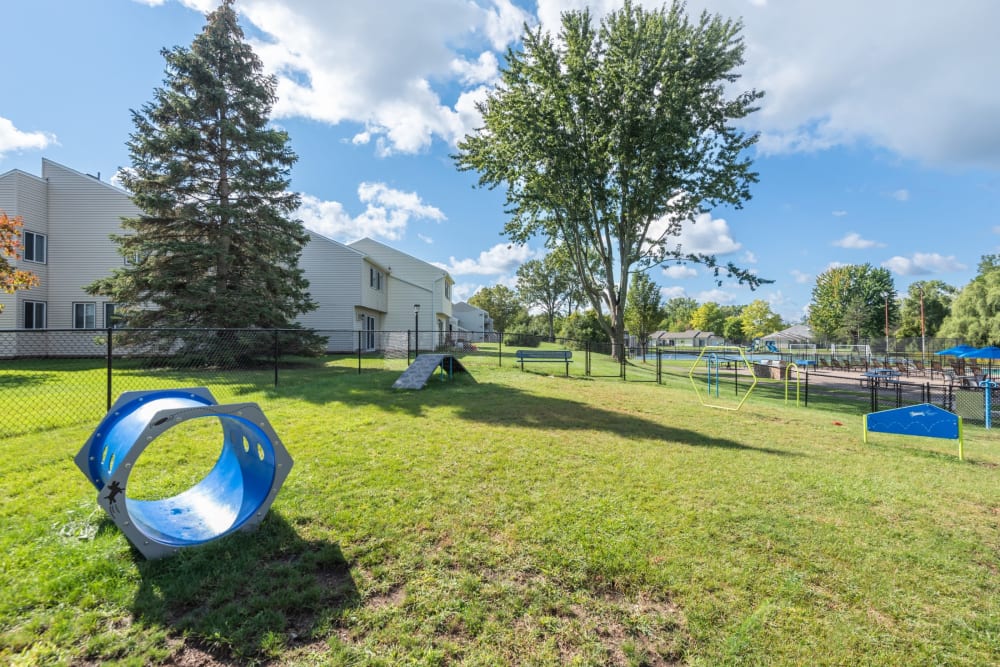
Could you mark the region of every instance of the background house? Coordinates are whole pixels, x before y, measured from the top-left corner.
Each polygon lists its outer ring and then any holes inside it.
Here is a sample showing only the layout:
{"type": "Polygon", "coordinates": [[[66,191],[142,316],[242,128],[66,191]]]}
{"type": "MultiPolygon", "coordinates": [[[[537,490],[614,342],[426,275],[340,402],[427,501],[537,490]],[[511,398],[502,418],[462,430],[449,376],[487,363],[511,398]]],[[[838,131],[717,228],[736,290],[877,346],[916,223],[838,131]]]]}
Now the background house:
{"type": "Polygon", "coordinates": [[[109,236],[121,232],[120,217],[137,215],[138,210],[123,191],[94,177],[73,170],[43,158],[41,178],[16,169],[0,175],[0,208],[12,217],[21,216],[24,223],[22,238],[25,246],[18,267],[39,276],[39,286],[11,294],[0,294],[5,311],[0,316],[0,328],[57,329],[88,329],[106,327],[114,306],[105,299],[88,295],[83,287],[107,275],[124,261],[109,236]]]}
{"type": "Polygon", "coordinates": [[[481,342],[488,339],[493,332],[493,321],[488,312],[463,301],[453,304],[452,309],[456,324],[456,340],[475,342],[481,342]]]}
{"type": "Polygon", "coordinates": [[[709,345],[721,345],[725,341],[722,337],[711,332],[695,330],[689,330],[682,332],[657,332],[657,345],[664,346],[701,347],[709,345]]]}
{"type": "Polygon", "coordinates": [[[780,331],[772,333],[762,337],[760,341],[774,343],[777,348],[782,349],[787,348],[792,344],[800,345],[805,344],[815,343],[812,330],[808,325],[801,324],[797,324],[780,331]]]}
{"type": "Polygon", "coordinates": [[[447,271],[369,238],[364,238],[348,245],[386,268],[389,283],[388,294],[388,306],[384,319],[384,329],[392,331],[405,331],[414,329],[420,332],[420,345],[423,350],[453,340],[455,321],[452,315],[451,291],[454,281],[447,271]]]}
{"type": "MultiPolygon", "coordinates": [[[[106,299],[85,294],[83,288],[126,262],[109,236],[122,233],[120,219],[141,214],[124,190],[43,158],[41,178],[16,169],[0,175],[0,208],[10,215],[24,218],[25,257],[14,264],[39,276],[40,285],[11,295],[1,294],[0,329],[102,329],[110,324],[115,305],[106,299]]],[[[346,245],[312,232],[299,260],[318,308],[297,318],[302,325],[322,331],[332,352],[407,347],[407,331],[417,325],[426,332],[422,347],[441,344],[453,328],[451,292],[454,281],[446,271],[368,238],[346,245]],[[414,305],[420,305],[419,321],[415,321],[414,305]]],[[[3,341],[3,354],[86,354],[94,343],[91,338],[75,336],[87,349],[16,349],[27,339],[38,345],[39,337],[6,336],[3,341]]]]}

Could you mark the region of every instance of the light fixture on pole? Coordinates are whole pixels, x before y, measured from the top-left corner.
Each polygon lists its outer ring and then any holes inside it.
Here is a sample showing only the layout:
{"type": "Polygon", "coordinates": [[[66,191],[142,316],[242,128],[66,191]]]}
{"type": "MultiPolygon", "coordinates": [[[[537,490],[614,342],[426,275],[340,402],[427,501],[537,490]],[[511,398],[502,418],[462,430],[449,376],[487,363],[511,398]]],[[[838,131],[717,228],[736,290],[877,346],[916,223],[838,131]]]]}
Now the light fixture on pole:
{"type": "Polygon", "coordinates": [[[889,358],[889,312],[888,301],[890,296],[889,292],[883,293],[885,305],[885,358],[886,364],[888,364],[889,358]]]}
{"type": "Polygon", "coordinates": [[[923,285],[918,285],[918,289],[920,298],[920,313],[921,335],[921,339],[922,343],[921,347],[922,355],[922,362],[926,365],[926,351],[925,328],[924,294],[924,289],[923,285]]]}
{"type": "Polygon", "coordinates": [[[419,352],[419,317],[420,303],[414,304],[415,326],[415,342],[414,346],[415,350],[415,358],[419,352]]]}

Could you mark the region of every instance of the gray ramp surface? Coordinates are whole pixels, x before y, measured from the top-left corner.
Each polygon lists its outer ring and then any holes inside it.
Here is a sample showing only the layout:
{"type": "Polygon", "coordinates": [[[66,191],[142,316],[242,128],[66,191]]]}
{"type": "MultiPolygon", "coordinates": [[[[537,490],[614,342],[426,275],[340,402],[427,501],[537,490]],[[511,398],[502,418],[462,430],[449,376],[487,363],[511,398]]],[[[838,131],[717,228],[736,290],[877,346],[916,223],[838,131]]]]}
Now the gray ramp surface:
{"type": "Polygon", "coordinates": [[[414,389],[419,390],[425,386],[437,368],[442,367],[447,371],[455,372],[468,372],[457,358],[448,354],[421,354],[414,361],[393,384],[393,389],[414,389]]]}

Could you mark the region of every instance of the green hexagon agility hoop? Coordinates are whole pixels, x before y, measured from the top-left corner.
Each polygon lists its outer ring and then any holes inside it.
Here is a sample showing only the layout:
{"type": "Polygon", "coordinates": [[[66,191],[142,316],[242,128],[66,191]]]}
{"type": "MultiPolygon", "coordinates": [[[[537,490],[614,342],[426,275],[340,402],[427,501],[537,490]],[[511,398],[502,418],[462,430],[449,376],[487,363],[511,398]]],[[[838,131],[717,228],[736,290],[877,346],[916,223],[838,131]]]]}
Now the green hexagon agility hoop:
{"type": "Polygon", "coordinates": [[[705,346],[690,368],[688,376],[699,400],[703,406],[735,411],[740,409],[757,384],[757,379],[752,367],[746,357],[743,348],[736,346],[705,346]],[[735,407],[731,405],[724,405],[711,401],[713,390],[717,398],[719,394],[719,366],[722,360],[731,363],[742,363],[747,369],[752,380],[745,393],[735,407]],[[710,356],[705,360],[707,364],[707,386],[702,386],[705,380],[696,380],[694,376],[695,371],[707,354],[710,356]],[[734,353],[738,356],[724,356],[720,359],[719,354],[728,355],[734,353]],[[702,395],[702,389],[706,392],[705,396],[702,395]]]}
{"type": "Polygon", "coordinates": [[[150,560],[176,553],[180,549],[205,544],[237,530],[253,528],[262,521],[293,465],[293,461],[258,405],[251,403],[219,405],[207,388],[128,392],[121,395],[75,458],[76,464],[98,490],[98,503],[137,549],[150,560]],[[211,471],[197,484],[174,497],[149,501],[130,499],[127,494],[129,475],[146,447],[166,430],[184,421],[205,417],[218,419],[223,431],[223,442],[219,457],[211,471]]]}

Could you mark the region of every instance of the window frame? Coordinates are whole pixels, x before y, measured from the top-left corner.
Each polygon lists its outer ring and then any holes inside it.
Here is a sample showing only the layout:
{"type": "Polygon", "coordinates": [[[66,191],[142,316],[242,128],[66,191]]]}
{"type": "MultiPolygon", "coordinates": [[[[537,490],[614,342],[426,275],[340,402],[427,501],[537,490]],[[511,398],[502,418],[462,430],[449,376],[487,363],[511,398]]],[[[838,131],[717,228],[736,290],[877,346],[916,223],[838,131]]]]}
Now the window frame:
{"type": "Polygon", "coordinates": [[[96,302],[72,302],[72,328],[75,330],[92,330],[97,328],[96,306],[96,302]],[[78,326],[78,317],[77,310],[80,306],[84,307],[83,318],[83,326],[78,326]],[[87,326],[88,317],[87,310],[88,305],[90,312],[89,318],[91,325],[87,326]]]}
{"type": "Polygon", "coordinates": [[[29,300],[24,300],[22,310],[22,327],[25,329],[36,330],[47,329],[47,302],[43,301],[29,300]],[[28,327],[28,310],[30,306],[32,310],[32,325],[28,327]],[[37,324],[38,306],[41,310],[41,326],[37,324]]]}
{"type": "Polygon", "coordinates": [[[27,230],[22,231],[22,259],[25,261],[40,264],[47,264],[47,254],[48,248],[47,235],[27,230]],[[38,254],[39,239],[41,239],[41,259],[37,259],[38,254]],[[31,252],[29,257],[29,235],[31,238],[31,252]]]}
{"type": "Polygon", "coordinates": [[[103,302],[104,322],[104,328],[109,329],[117,328],[117,324],[115,316],[115,312],[118,305],[112,302],[103,302]]]}

